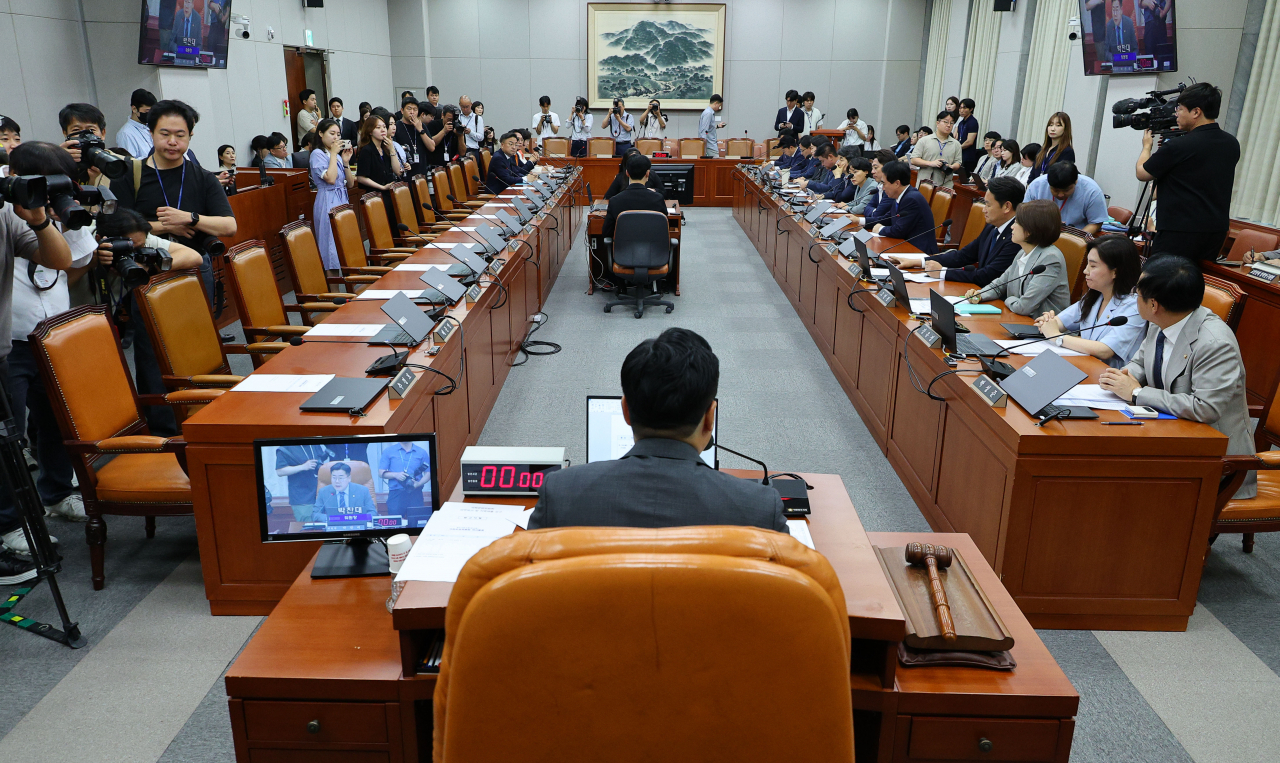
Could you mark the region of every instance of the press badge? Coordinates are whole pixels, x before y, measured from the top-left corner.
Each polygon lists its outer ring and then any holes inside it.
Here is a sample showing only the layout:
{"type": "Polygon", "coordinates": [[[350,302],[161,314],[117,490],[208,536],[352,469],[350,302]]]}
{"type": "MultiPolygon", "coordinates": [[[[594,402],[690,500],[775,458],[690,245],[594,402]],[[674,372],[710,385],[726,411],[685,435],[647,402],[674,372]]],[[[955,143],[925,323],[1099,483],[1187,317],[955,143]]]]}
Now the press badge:
{"type": "Polygon", "coordinates": [[[37,266],[33,277],[33,281],[38,288],[47,289],[51,287],[56,280],[57,276],[55,271],[51,271],[41,266],[37,266]]]}

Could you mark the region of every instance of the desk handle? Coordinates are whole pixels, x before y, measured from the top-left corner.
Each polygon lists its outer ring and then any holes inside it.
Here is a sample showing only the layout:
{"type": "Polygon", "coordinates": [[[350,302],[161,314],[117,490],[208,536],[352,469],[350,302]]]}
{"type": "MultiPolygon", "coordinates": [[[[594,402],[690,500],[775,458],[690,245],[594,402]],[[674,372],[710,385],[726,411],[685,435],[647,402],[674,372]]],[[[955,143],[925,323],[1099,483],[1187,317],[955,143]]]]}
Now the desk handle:
{"type": "Polygon", "coordinates": [[[313,734],[318,734],[320,731],[320,722],[317,720],[312,720],[306,724],[306,729],[308,733],[313,734]]]}
{"type": "Polygon", "coordinates": [[[994,745],[988,738],[981,738],[978,743],[978,748],[980,752],[987,753],[992,752],[994,745]]]}

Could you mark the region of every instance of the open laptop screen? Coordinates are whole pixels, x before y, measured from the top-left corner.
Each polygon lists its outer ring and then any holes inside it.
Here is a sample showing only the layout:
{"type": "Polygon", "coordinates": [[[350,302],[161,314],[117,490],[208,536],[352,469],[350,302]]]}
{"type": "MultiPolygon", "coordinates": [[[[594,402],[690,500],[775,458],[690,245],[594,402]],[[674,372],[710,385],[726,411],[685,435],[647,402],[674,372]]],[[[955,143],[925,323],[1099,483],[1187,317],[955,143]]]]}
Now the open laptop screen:
{"type": "MultiPolygon", "coordinates": [[[[600,461],[615,460],[625,455],[634,445],[632,430],[622,416],[621,396],[587,396],[587,463],[600,461]]],[[[717,467],[717,450],[714,446],[700,454],[704,461],[713,468],[717,467]]],[[[718,439],[718,412],[713,430],[713,437],[718,439]]]]}

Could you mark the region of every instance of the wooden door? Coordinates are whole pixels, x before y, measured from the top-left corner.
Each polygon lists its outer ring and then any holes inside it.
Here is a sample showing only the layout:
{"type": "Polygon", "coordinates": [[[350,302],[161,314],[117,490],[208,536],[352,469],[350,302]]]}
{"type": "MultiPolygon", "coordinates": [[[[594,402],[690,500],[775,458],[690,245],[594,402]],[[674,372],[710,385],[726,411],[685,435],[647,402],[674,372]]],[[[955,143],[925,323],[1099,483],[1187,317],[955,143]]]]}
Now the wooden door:
{"type": "Polygon", "coordinates": [[[283,49],[285,66],[286,82],[290,106],[289,120],[290,124],[290,133],[293,137],[293,151],[299,150],[299,143],[301,136],[297,131],[297,116],[302,109],[302,104],[298,97],[299,93],[307,87],[307,81],[304,55],[301,49],[287,46],[283,49]]]}

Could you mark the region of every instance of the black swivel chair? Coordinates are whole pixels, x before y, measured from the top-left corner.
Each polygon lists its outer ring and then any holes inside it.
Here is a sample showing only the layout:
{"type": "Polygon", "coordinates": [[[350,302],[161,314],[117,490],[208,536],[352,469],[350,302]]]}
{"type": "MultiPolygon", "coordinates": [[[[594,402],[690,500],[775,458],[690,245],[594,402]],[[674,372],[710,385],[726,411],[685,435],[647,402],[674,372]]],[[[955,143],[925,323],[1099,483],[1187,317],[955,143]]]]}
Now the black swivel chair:
{"type": "Polygon", "coordinates": [[[667,314],[673,311],[674,303],[661,300],[662,294],[652,291],[652,286],[670,272],[672,252],[677,240],[670,238],[667,216],[660,212],[644,210],[623,211],[617,218],[613,239],[605,239],[606,246],[612,244],[611,267],[612,273],[624,282],[635,286],[635,294],[628,295],[625,285],[619,289],[618,298],[603,306],[606,314],[616,305],[635,306],[634,318],[641,318],[647,306],[665,306],[667,314]]]}

